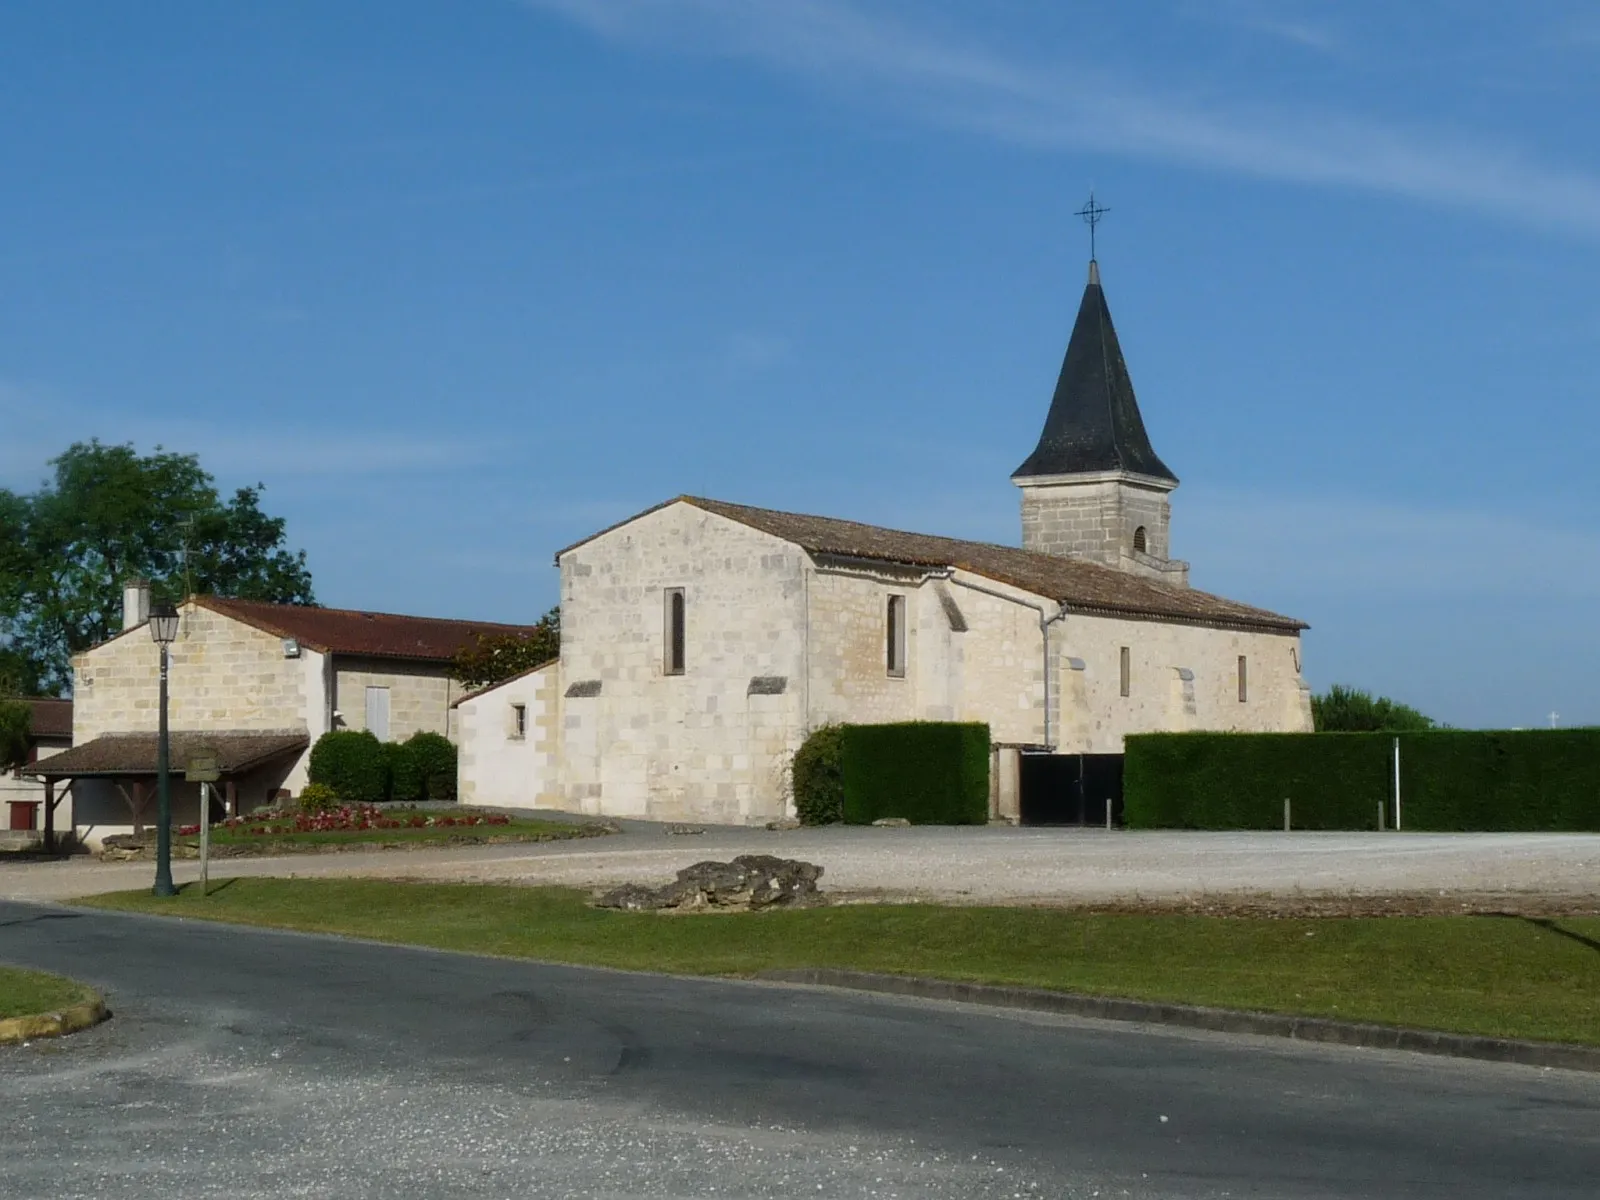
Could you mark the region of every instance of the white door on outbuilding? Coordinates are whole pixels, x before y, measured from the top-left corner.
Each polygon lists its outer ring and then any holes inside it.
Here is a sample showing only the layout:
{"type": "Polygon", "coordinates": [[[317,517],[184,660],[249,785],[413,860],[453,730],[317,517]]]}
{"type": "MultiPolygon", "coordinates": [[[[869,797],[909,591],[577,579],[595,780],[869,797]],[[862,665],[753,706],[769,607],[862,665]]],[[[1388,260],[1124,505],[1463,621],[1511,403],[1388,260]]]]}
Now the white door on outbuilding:
{"type": "Polygon", "coordinates": [[[372,733],[381,741],[389,741],[390,717],[390,689],[386,687],[376,687],[368,686],[366,690],[366,729],[372,733]]]}

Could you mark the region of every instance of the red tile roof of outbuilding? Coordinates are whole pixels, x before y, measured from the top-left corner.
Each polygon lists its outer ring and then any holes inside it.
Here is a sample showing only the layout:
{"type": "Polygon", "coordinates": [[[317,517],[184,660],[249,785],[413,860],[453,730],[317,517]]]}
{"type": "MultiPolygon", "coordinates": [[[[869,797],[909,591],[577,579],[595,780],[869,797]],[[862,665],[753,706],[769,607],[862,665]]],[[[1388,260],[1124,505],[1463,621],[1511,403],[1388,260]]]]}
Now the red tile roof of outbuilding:
{"type": "Polygon", "coordinates": [[[73,704],[72,700],[52,698],[28,698],[24,701],[30,706],[31,714],[29,736],[34,739],[71,739],[73,704]]]}
{"type": "Polygon", "coordinates": [[[473,646],[481,635],[531,634],[536,626],[420,617],[393,614],[198,596],[193,598],[195,604],[280,637],[293,638],[311,650],[329,653],[447,663],[460,650],[473,646]]]}

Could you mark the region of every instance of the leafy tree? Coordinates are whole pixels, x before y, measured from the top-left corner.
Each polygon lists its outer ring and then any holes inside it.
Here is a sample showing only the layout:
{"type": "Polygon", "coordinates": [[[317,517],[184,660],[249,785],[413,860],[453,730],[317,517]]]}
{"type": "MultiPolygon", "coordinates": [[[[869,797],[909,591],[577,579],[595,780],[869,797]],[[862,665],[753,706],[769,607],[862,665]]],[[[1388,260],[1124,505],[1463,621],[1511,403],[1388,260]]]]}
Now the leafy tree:
{"type": "Polygon", "coordinates": [[[70,683],[70,657],[119,631],[122,585],[129,577],[149,578],[158,597],[175,601],[192,592],[288,603],[313,604],[314,598],[304,553],[284,548],[285,522],[260,510],[261,486],[240,488],[225,502],[195,456],[157,451],[141,457],[131,445],[108,446],[96,441],[74,444],[52,462],[53,476],[30,496],[0,490],[0,665],[31,690],[58,692],[70,683]]]}
{"type": "Polygon", "coordinates": [[[1312,707],[1315,729],[1319,732],[1406,732],[1436,728],[1436,722],[1413,707],[1348,686],[1335,684],[1325,693],[1313,696],[1312,707]]]}
{"type": "Polygon", "coordinates": [[[462,649],[453,659],[453,676],[467,688],[482,688],[512,677],[559,657],[560,637],[560,608],[556,607],[548,611],[528,633],[511,633],[479,636],[475,645],[462,649]]]}
{"type": "Polygon", "coordinates": [[[8,645],[2,645],[0,649],[0,695],[28,696],[41,694],[41,683],[38,663],[25,653],[8,645]]]}
{"type": "Polygon", "coordinates": [[[23,765],[27,758],[28,736],[31,721],[31,710],[27,703],[0,694],[0,770],[8,770],[23,765]]]}

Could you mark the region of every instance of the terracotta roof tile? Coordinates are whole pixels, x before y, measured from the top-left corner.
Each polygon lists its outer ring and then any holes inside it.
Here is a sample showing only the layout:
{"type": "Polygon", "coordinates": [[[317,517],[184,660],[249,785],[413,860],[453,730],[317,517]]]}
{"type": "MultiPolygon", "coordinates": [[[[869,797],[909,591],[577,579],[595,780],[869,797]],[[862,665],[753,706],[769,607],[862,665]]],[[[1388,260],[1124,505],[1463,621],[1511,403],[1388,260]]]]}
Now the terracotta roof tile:
{"type": "MultiPolygon", "coordinates": [[[[157,733],[115,733],[102,736],[41,761],[27,769],[30,774],[46,778],[86,776],[127,776],[154,775],[157,769],[157,733]]],[[[304,731],[251,731],[197,732],[175,731],[170,736],[170,761],[172,773],[180,775],[189,756],[199,749],[215,750],[223,774],[239,773],[266,762],[305,750],[310,740],[304,731]]]]}
{"type": "Polygon", "coordinates": [[[194,602],[213,611],[231,617],[276,636],[295,639],[313,651],[447,663],[460,650],[474,645],[480,635],[533,633],[535,626],[431,618],[310,606],[286,605],[199,595],[194,602]]]}
{"type": "Polygon", "coordinates": [[[31,713],[29,736],[35,739],[70,739],[72,735],[72,724],[73,702],[67,699],[45,698],[27,698],[24,702],[30,707],[31,713]]]}
{"type": "MultiPolygon", "coordinates": [[[[1017,548],[900,531],[851,521],[744,506],[693,496],[682,496],[666,503],[682,502],[791,542],[814,554],[826,554],[916,566],[961,570],[1012,586],[1066,606],[1067,610],[1217,626],[1267,629],[1290,633],[1309,628],[1304,622],[1187,587],[1173,585],[1078,558],[1032,552],[1017,548]]],[[[666,506],[659,505],[640,516],[666,506]]]]}

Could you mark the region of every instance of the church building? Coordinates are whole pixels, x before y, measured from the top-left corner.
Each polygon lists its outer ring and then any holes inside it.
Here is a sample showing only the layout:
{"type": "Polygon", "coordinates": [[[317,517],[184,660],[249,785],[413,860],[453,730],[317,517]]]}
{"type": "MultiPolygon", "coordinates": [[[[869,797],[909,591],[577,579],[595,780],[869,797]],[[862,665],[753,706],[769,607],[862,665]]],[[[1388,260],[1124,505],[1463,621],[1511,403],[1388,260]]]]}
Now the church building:
{"type": "Polygon", "coordinates": [[[992,736],[993,817],[1017,819],[1020,754],[1119,753],[1128,733],[1182,730],[1310,731],[1310,696],[1301,674],[1301,621],[1192,589],[1187,564],[1170,556],[1170,506],[1177,478],[1150,444],[1094,261],[1039,443],[1011,478],[1021,493],[1022,547],[973,542],[688,496],[665,502],[558,552],[563,633],[559,660],[458,700],[462,801],[676,821],[764,823],[792,812],[787,780],[792,755],[810,731],[824,724],[936,720],[985,721],[992,736]]]}

